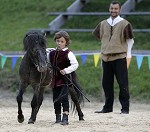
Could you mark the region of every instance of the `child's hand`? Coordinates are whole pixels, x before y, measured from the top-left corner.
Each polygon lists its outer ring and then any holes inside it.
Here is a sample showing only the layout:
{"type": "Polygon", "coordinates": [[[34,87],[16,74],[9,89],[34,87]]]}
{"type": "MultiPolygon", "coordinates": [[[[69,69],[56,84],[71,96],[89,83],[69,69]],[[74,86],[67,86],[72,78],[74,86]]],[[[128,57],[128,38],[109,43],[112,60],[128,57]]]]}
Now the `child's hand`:
{"type": "Polygon", "coordinates": [[[65,71],[64,70],[60,70],[60,73],[63,75],[65,75],[65,71]]]}

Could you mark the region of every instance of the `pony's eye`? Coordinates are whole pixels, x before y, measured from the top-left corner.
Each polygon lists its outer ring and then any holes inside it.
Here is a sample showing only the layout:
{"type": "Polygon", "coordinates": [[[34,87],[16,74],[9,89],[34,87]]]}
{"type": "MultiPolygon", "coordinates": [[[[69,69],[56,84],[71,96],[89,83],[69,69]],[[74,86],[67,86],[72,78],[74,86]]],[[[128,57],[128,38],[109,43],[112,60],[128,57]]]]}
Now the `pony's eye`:
{"type": "Polygon", "coordinates": [[[32,52],[35,56],[38,52],[38,50],[34,49],[33,48],[32,52]]]}

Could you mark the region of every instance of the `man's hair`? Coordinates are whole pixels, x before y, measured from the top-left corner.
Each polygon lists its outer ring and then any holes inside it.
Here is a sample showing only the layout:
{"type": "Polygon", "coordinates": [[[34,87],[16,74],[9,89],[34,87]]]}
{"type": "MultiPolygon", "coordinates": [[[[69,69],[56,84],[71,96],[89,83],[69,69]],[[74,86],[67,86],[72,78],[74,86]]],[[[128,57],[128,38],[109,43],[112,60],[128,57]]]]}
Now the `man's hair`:
{"type": "Polygon", "coordinates": [[[69,45],[71,41],[70,38],[69,34],[65,31],[60,31],[56,33],[55,34],[53,39],[54,39],[55,42],[57,38],[58,39],[62,37],[64,37],[64,38],[66,41],[66,45],[69,45]]]}
{"type": "Polygon", "coordinates": [[[121,9],[121,3],[118,1],[112,1],[111,4],[118,4],[121,9]]]}

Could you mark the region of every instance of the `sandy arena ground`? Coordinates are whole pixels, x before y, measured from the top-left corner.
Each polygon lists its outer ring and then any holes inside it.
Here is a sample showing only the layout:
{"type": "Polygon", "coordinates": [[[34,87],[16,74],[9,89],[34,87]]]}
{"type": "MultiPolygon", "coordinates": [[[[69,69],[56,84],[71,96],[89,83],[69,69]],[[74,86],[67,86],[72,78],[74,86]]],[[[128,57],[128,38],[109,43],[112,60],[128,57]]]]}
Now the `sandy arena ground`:
{"type": "Polygon", "coordinates": [[[102,114],[97,114],[93,111],[97,110],[103,106],[103,103],[97,102],[92,99],[88,98],[92,101],[89,104],[87,101],[82,109],[83,113],[84,111],[85,118],[84,116],[85,121],[78,121],[78,116],[70,113],[69,118],[69,125],[67,126],[63,126],[59,124],[54,124],[55,118],[51,96],[46,95],[44,99],[43,104],[38,114],[36,123],[34,124],[28,124],[28,120],[30,116],[31,109],[30,107],[30,103],[32,96],[33,95],[24,93],[23,111],[25,117],[25,121],[22,123],[18,123],[17,118],[17,104],[15,98],[15,93],[4,92],[0,92],[0,132],[150,132],[150,104],[147,104],[135,102],[131,102],[130,113],[129,115],[124,115],[120,114],[120,106],[119,102],[115,101],[114,108],[114,112],[110,113],[102,114]]]}

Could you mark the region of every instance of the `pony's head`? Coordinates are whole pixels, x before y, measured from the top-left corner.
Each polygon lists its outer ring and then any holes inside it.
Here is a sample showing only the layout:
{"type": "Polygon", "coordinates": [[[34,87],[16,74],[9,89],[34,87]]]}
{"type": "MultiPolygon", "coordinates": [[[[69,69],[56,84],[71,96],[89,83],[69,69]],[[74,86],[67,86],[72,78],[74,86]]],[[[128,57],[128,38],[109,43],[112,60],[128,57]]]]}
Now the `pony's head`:
{"type": "Polygon", "coordinates": [[[25,52],[26,50],[29,55],[32,62],[36,66],[38,71],[41,72],[43,72],[47,70],[47,63],[46,48],[47,43],[46,40],[45,36],[42,34],[40,34],[36,32],[28,32],[25,36],[23,40],[24,48],[25,52]]]}

